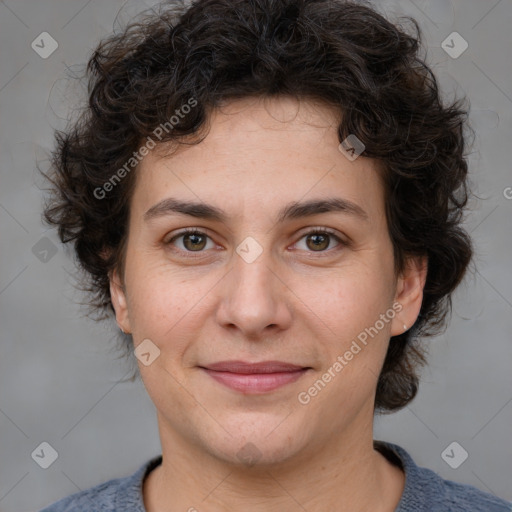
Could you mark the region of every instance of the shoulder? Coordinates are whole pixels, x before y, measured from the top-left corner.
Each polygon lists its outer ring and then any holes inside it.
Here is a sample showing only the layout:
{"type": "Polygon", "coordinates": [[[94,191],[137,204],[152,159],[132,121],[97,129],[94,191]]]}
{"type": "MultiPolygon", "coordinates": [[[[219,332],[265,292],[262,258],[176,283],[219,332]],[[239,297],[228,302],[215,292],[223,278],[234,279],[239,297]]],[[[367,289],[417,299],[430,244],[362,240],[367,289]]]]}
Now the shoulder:
{"type": "Polygon", "coordinates": [[[447,480],[441,479],[444,488],[443,499],[447,511],[460,512],[512,512],[512,503],[503,500],[489,493],[480,490],[470,485],[466,485],[447,480]]]}
{"type": "Polygon", "coordinates": [[[66,497],[44,508],[41,512],[69,512],[77,510],[82,510],[86,512],[93,510],[92,506],[94,505],[94,510],[100,512],[110,512],[115,510],[115,502],[117,491],[125,479],[114,479],[89,489],[74,494],[66,497]]]}
{"type": "Polygon", "coordinates": [[[82,512],[144,512],[142,489],[142,485],[145,477],[149,472],[161,463],[162,457],[158,456],[146,462],[133,474],[127,477],[114,479],[108,481],[86,490],[73,494],[58,501],[41,510],[40,512],[74,512],[78,510],[82,512]]]}
{"type": "Polygon", "coordinates": [[[431,470],[427,468],[417,466],[406,450],[396,445],[378,441],[375,445],[384,455],[400,463],[405,473],[406,478],[404,492],[395,512],[512,512],[512,504],[489,493],[480,490],[473,486],[459,483],[444,479],[431,470]]]}

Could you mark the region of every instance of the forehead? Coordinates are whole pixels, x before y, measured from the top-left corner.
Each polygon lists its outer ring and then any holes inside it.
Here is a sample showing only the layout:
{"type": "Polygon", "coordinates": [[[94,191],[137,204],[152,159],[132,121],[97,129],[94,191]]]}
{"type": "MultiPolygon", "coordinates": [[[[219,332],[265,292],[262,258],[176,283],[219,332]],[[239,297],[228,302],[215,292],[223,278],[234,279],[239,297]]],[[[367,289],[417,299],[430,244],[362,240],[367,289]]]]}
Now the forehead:
{"type": "Polygon", "coordinates": [[[270,99],[250,98],[230,102],[212,111],[209,117],[206,137],[198,144],[169,147],[161,146],[144,158],[137,170],[137,182],[131,208],[140,216],[157,203],[170,196],[197,202],[204,201],[218,206],[234,217],[252,211],[254,215],[262,211],[270,216],[282,209],[282,205],[303,199],[339,196],[359,205],[372,216],[381,215],[383,211],[383,188],[377,163],[371,159],[360,157],[351,162],[339,149],[338,131],[339,115],[333,108],[321,103],[284,97],[270,99]]]}

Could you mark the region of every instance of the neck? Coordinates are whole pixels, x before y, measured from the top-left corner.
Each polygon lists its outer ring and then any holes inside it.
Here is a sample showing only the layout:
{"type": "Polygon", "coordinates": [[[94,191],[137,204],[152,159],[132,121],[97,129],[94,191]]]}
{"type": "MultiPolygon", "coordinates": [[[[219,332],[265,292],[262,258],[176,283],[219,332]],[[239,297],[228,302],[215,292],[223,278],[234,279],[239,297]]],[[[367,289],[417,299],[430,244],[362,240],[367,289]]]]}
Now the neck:
{"type": "Polygon", "coordinates": [[[159,422],[163,457],[162,464],[150,473],[144,484],[144,499],[147,512],[173,512],[177,510],[204,512],[226,512],[234,510],[244,510],[248,512],[294,512],[301,509],[316,512],[331,510],[342,512],[370,510],[377,512],[393,512],[401,497],[405,480],[403,472],[373,448],[372,422],[364,429],[365,435],[361,436],[361,430],[347,433],[332,441],[309,447],[288,460],[266,465],[255,464],[251,467],[230,464],[211,455],[196,444],[187,442],[159,422]]]}

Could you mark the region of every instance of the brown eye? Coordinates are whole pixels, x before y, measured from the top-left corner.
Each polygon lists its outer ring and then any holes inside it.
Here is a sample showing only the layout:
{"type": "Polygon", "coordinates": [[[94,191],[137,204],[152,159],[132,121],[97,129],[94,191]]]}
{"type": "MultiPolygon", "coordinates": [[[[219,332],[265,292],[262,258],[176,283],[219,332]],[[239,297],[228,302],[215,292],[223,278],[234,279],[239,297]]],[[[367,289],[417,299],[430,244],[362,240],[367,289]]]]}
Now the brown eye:
{"type": "Polygon", "coordinates": [[[202,252],[206,247],[209,237],[205,233],[195,230],[191,231],[186,231],[179,234],[170,239],[166,244],[169,245],[175,245],[180,250],[184,252],[202,252]],[[174,242],[180,239],[182,240],[181,247],[174,242]]]}
{"type": "Polygon", "coordinates": [[[322,250],[326,249],[329,245],[330,238],[329,235],[317,233],[311,234],[306,236],[307,242],[307,246],[312,250],[322,250]]]}
{"type": "Polygon", "coordinates": [[[206,237],[199,234],[185,234],[183,238],[184,245],[187,249],[192,251],[201,250],[205,247],[206,243],[206,237]]]}
{"type": "Polygon", "coordinates": [[[344,247],[342,246],[348,245],[338,236],[329,230],[317,228],[306,233],[301,237],[300,241],[305,240],[305,247],[301,248],[302,250],[319,253],[322,252],[330,252],[333,239],[337,244],[332,248],[333,250],[338,246],[344,247]]]}

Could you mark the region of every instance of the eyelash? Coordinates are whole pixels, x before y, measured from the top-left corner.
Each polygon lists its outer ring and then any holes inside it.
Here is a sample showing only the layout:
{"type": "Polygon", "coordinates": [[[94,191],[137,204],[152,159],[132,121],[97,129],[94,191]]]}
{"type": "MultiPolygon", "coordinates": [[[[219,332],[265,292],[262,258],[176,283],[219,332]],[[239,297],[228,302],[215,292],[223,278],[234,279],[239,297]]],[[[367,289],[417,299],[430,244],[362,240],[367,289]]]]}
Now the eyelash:
{"type": "MultiPolygon", "coordinates": [[[[328,235],[336,240],[340,244],[336,247],[346,247],[350,244],[338,236],[333,230],[326,228],[314,227],[301,235],[300,240],[309,235],[314,234],[328,235]]],[[[167,246],[171,246],[175,240],[186,235],[193,235],[204,236],[211,239],[207,233],[201,231],[196,228],[187,228],[180,232],[164,243],[167,246]]],[[[187,251],[175,248],[174,250],[178,252],[185,253],[191,258],[201,257],[205,251],[187,251]],[[193,255],[196,252],[198,255],[193,255]]],[[[314,254],[322,254],[329,253],[337,249],[336,248],[319,251],[308,251],[314,254]]]]}

